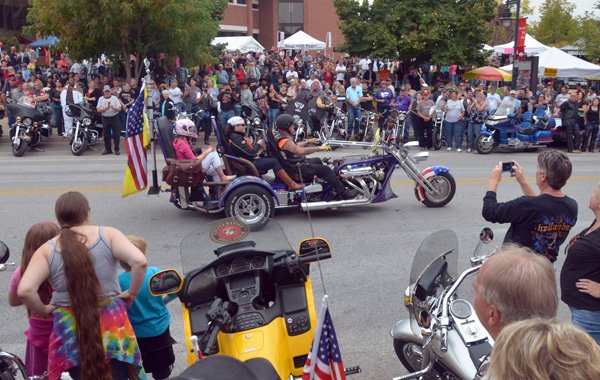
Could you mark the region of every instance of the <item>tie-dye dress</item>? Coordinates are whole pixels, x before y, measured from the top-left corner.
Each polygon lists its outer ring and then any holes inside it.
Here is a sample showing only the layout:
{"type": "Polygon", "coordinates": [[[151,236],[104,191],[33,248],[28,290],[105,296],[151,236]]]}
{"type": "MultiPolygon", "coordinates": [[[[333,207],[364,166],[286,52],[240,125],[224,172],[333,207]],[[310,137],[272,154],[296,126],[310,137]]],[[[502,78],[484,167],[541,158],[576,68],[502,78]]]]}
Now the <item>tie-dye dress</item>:
{"type": "MultiPolygon", "coordinates": [[[[115,360],[127,363],[131,365],[134,378],[147,379],[143,371],[141,356],[133,329],[128,318],[126,304],[122,299],[114,298],[99,302],[100,312],[100,320],[103,343],[107,360],[115,360]]],[[[54,327],[50,340],[48,363],[49,380],[60,380],[61,373],[69,369],[80,365],[79,358],[79,345],[77,334],[75,318],[70,307],[57,307],[53,313],[54,327]]]]}

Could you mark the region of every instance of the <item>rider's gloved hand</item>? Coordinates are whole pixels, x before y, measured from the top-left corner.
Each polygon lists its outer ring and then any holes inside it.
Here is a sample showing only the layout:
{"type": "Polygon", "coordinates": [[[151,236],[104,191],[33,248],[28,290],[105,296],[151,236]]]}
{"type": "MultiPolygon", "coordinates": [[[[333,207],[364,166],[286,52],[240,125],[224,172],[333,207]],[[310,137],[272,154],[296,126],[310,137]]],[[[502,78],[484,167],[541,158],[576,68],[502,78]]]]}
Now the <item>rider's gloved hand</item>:
{"type": "Polygon", "coordinates": [[[308,141],[309,143],[315,145],[313,144],[317,144],[317,139],[315,138],[312,138],[308,139],[308,141]]]}
{"type": "Polygon", "coordinates": [[[319,151],[330,151],[333,149],[329,146],[327,145],[323,145],[318,147],[319,151]]]}

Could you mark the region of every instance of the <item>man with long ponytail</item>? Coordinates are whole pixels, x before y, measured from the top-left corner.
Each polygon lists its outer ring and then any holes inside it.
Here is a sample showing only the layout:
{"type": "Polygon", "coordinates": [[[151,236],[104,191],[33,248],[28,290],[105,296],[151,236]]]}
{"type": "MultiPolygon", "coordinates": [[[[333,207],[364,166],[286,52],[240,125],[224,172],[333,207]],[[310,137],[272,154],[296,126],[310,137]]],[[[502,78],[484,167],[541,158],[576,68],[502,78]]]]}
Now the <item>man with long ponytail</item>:
{"type": "Polygon", "coordinates": [[[90,210],[88,201],[82,193],[68,192],[59,197],[55,206],[56,217],[61,229],[58,236],[50,240],[35,252],[19,285],[18,294],[32,311],[42,314],[53,314],[54,328],[51,336],[48,363],[49,380],[59,379],[62,372],[68,371],[75,380],[121,380],[145,376],[141,367],[141,358],[134,333],[127,316],[127,305],[134,301],[144,278],[147,264],[145,256],[117,229],[105,226],[94,226],[89,224],[90,210]],[[121,293],[117,276],[117,269],[119,260],[130,266],[132,278],[129,290],[121,293]],[[37,293],[37,289],[47,279],[54,290],[50,304],[44,306],[37,293]]]}

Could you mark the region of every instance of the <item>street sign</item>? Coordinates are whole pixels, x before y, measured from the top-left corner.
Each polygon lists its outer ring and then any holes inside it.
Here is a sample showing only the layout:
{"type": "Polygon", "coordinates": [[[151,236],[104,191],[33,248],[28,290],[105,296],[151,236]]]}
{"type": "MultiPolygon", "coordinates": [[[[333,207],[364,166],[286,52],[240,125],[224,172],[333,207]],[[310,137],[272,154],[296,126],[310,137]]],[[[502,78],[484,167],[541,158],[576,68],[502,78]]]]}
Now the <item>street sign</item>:
{"type": "Polygon", "coordinates": [[[556,77],[558,69],[556,68],[544,68],[544,77],[556,77]]]}

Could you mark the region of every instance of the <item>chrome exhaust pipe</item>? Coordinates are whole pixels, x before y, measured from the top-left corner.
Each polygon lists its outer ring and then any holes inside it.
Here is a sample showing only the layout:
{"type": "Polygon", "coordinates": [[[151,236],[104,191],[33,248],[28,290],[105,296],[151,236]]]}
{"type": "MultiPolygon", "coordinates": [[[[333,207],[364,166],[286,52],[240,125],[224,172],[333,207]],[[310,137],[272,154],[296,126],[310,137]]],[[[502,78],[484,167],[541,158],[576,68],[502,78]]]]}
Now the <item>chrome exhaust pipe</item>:
{"type": "Polygon", "coordinates": [[[316,210],[335,209],[343,207],[356,206],[370,204],[372,198],[367,198],[363,199],[356,199],[336,201],[324,202],[326,201],[314,202],[302,202],[301,205],[303,212],[308,210],[312,211],[316,210]]]}

